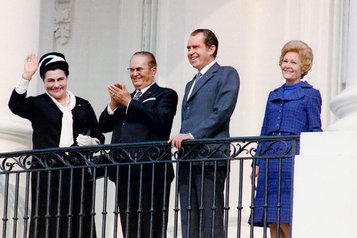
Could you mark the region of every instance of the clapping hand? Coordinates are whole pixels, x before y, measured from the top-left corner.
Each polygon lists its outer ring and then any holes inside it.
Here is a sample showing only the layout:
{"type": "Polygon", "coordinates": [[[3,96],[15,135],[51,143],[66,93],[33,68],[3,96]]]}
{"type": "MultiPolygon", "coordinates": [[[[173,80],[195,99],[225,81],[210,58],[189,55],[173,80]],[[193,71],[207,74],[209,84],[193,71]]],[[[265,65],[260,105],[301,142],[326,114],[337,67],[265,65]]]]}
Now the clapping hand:
{"type": "Polygon", "coordinates": [[[118,83],[117,84],[113,84],[108,86],[108,92],[111,98],[110,106],[113,110],[115,108],[120,104],[126,106],[128,105],[131,99],[131,96],[129,92],[126,88],[126,86],[118,83]]]}

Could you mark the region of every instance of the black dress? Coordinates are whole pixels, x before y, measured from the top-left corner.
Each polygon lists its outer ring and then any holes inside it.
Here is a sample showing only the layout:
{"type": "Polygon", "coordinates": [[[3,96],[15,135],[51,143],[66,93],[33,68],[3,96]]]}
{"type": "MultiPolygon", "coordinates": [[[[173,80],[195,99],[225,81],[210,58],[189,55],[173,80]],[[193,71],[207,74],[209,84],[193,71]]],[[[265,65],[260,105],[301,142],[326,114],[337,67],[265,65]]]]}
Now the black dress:
{"type": "MultiPolygon", "coordinates": [[[[58,157],[54,155],[41,158],[33,158],[31,166],[32,171],[31,182],[31,200],[30,237],[36,238],[47,237],[78,237],[80,233],[84,237],[96,237],[95,232],[94,216],[91,215],[94,195],[92,187],[93,180],[89,169],[76,168],[61,170],[55,169],[63,166],[58,157]],[[46,168],[51,168],[51,170],[45,171],[37,171],[43,167],[39,161],[46,162],[46,168]]],[[[35,97],[26,97],[26,94],[19,94],[14,90],[10,98],[9,107],[13,113],[30,120],[33,130],[33,149],[54,148],[59,147],[60,137],[62,125],[62,112],[47,94],[43,94],[35,97]]],[[[89,102],[76,96],[76,104],[72,110],[73,122],[73,142],[79,134],[88,134],[92,137],[99,139],[101,143],[104,143],[104,136],[100,133],[96,116],[89,102]]],[[[81,162],[73,156],[67,154],[60,155],[65,161],[81,165],[81,162]]]]}

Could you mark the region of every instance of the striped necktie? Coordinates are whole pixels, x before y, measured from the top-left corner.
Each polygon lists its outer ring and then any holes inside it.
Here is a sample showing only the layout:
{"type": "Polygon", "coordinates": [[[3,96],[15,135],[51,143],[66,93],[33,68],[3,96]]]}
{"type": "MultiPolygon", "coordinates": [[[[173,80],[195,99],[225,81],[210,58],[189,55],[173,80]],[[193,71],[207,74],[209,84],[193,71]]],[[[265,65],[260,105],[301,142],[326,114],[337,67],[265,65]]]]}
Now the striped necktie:
{"type": "Polygon", "coordinates": [[[133,100],[138,100],[140,97],[142,93],[141,90],[138,90],[135,95],[134,94],[133,100]]]}

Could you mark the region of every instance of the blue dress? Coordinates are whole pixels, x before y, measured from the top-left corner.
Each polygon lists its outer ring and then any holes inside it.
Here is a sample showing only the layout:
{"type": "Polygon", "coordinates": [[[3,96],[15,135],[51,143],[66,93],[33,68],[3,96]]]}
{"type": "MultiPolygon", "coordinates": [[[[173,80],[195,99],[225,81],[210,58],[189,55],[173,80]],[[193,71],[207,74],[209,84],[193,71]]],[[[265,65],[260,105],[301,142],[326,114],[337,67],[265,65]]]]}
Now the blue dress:
{"type": "MultiPolygon", "coordinates": [[[[319,91],[306,82],[302,81],[293,85],[284,85],[270,93],[267,102],[261,136],[284,135],[298,135],[302,132],[322,131],[320,115],[321,113],[321,96],[319,91]]],[[[278,223],[278,198],[279,178],[278,174],[279,166],[279,159],[268,159],[270,160],[260,159],[256,163],[259,168],[258,178],[256,192],[254,202],[254,218],[253,222],[255,226],[264,226],[265,214],[267,223],[278,223]],[[267,197],[265,197],[266,192],[264,187],[267,181],[267,197]],[[265,200],[267,200],[267,209],[264,208],[265,200]],[[268,172],[266,177],[266,168],[268,162],[268,172]]],[[[291,224],[292,179],[293,169],[291,158],[285,158],[281,160],[281,191],[280,198],[281,208],[279,214],[281,223],[291,224]]],[[[267,155],[274,155],[274,150],[270,150],[267,155]]],[[[260,145],[256,153],[264,146],[260,145]]],[[[279,143],[275,146],[281,146],[283,143],[279,143]]],[[[297,154],[299,151],[299,146],[297,146],[297,154]]],[[[252,221],[250,216],[249,223],[252,221]]]]}

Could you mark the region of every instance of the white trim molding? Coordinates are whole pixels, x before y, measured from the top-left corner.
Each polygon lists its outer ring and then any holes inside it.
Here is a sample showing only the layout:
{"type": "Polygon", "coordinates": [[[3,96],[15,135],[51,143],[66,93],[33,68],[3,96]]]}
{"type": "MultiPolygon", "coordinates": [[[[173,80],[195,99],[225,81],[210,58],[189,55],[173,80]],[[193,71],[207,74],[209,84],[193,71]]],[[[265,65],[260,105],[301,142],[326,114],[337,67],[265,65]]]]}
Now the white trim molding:
{"type": "Polygon", "coordinates": [[[155,52],[156,50],[156,46],[157,24],[158,4],[158,0],[143,0],[143,4],[142,9],[143,9],[142,22],[142,41],[141,46],[142,50],[150,51],[151,52],[155,52]]]}

